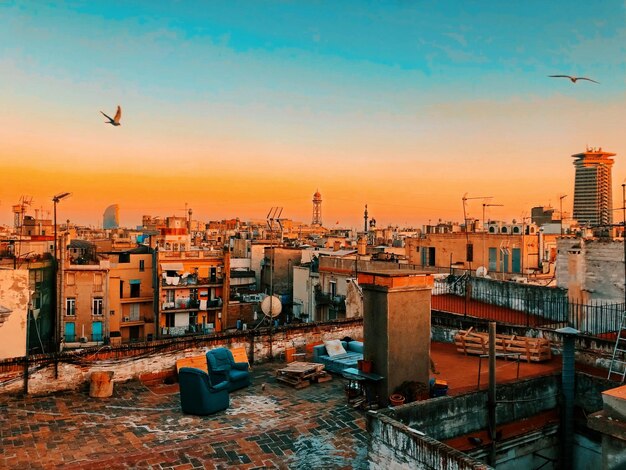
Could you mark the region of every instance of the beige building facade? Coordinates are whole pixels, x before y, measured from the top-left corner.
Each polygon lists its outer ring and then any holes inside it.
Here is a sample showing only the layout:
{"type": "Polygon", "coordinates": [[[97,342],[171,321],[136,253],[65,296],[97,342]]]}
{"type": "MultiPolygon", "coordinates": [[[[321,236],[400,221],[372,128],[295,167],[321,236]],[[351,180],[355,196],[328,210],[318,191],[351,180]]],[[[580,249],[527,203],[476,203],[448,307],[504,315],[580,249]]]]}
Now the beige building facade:
{"type": "Polygon", "coordinates": [[[516,233],[514,228],[505,233],[499,232],[495,228],[491,234],[489,231],[477,232],[431,233],[405,240],[406,256],[410,264],[426,270],[447,271],[454,269],[475,270],[483,266],[490,274],[500,274],[507,277],[549,272],[556,260],[556,240],[559,235],[545,235],[539,230],[526,234],[521,234],[521,229],[516,233]]]}
{"type": "Polygon", "coordinates": [[[59,290],[60,310],[58,327],[60,332],[61,348],[63,349],[103,343],[109,336],[109,324],[108,320],[109,304],[109,276],[110,264],[108,260],[100,260],[97,264],[79,265],[74,265],[66,261],[59,272],[62,282],[59,290]]]}

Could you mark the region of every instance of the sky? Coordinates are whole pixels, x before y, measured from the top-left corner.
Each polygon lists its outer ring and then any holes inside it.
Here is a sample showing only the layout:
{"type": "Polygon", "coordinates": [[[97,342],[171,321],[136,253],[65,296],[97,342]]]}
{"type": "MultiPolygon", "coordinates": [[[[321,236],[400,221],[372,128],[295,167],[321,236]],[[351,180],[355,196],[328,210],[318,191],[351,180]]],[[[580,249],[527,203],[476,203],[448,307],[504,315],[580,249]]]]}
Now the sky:
{"type": "Polygon", "coordinates": [[[364,205],[380,225],[416,226],[439,220],[463,221],[462,199],[466,194],[468,217],[482,218],[483,203],[501,204],[487,207],[487,218],[511,221],[529,215],[531,206],[552,205],[571,211],[574,180],[573,155],[593,146],[617,153],[613,169],[614,207],[622,207],[622,184],[626,178],[626,1],[375,1],[115,1],[56,2],[4,0],[0,6],[0,224],[12,224],[11,206],[23,196],[32,197],[31,211],[52,212],[52,195],[68,191],[73,195],[58,204],[58,218],[100,227],[106,206],[119,203],[122,226],[139,226],[142,215],[183,215],[185,207],[192,207],[195,219],[264,219],[271,207],[283,207],[283,217],[310,223],[313,196],[317,189],[322,195],[322,218],[325,226],[361,227],[364,205]],[[118,104],[124,110],[119,128],[107,124],[100,111],[113,115],[118,104]],[[601,83],[548,78],[555,74],[584,75],[601,83]]]}

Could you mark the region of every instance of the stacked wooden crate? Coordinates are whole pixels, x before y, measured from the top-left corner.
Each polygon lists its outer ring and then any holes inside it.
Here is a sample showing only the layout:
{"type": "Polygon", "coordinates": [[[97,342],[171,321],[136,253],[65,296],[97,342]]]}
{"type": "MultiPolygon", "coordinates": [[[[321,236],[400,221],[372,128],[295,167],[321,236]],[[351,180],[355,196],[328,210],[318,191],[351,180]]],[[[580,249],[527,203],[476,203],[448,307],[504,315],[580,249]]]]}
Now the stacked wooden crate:
{"type": "MultiPolygon", "coordinates": [[[[530,362],[539,362],[551,359],[551,349],[549,340],[542,338],[534,338],[512,335],[496,334],[496,354],[520,354],[520,359],[530,362]]],[[[489,333],[477,332],[471,328],[468,330],[460,330],[455,336],[455,342],[458,352],[466,354],[472,354],[483,355],[489,353],[489,333]]]]}

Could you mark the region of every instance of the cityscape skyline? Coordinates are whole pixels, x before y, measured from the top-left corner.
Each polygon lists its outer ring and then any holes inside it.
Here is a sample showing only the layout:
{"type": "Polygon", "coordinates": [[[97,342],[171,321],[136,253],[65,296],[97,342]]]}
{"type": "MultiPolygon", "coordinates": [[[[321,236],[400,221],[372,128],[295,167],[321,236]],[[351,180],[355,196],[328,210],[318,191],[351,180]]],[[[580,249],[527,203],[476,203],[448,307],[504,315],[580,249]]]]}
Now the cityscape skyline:
{"type": "MultiPolygon", "coordinates": [[[[380,225],[418,226],[432,219],[463,221],[462,197],[493,196],[489,217],[507,221],[529,215],[531,206],[558,205],[564,193],[563,211],[572,212],[574,175],[570,157],[590,146],[615,152],[613,200],[618,208],[626,167],[621,158],[626,146],[622,112],[626,103],[625,3],[613,0],[596,6],[580,2],[528,5],[502,5],[496,2],[460,8],[452,2],[390,5],[350,3],[330,8],[269,2],[263,5],[229,3],[170,5],[108,3],[77,6],[42,6],[31,2],[0,5],[0,17],[7,26],[0,33],[0,101],[12,112],[0,115],[0,158],[6,178],[0,190],[0,224],[12,225],[11,207],[23,195],[33,196],[33,208],[52,209],[52,196],[65,190],[74,194],[59,205],[59,219],[98,227],[106,206],[120,204],[120,225],[138,226],[142,215],[182,215],[186,202],[198,220],[233,218],[263,219],[271,206],[282,206],[286,217],[308,223],[311,217],[311,195],[320,188],[325,226],[360,227],[365,203],[380,225]],[[106,126],[99,110],[112,111],[119,104],[125,112],[121,127],[106,126]],[[558,73],[588,76],[601,84],[547,78],[558,73]]],[[[469,217],[481,218],[482,201],[468,201],[469,217]]]]}

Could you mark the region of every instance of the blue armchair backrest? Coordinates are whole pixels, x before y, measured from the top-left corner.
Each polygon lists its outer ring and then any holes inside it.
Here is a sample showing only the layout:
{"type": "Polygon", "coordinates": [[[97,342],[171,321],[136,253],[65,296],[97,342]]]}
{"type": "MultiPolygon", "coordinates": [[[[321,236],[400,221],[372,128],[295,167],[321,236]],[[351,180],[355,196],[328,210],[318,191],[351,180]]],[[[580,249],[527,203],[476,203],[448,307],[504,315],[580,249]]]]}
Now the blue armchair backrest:
{"type": "Polygon", "coordinates": [[[234,359],[229,349],[223,348],[215,348],[217,349],[209,350],[206,354],[207,362],[209,369],[218,370],[230,370],[234,363],[234,359]]]}
{"type": "Polygon", "coordinates": [[[208,374],[199,369],[186,367],[182,367],[179,371],[179,381],[181,393],[187,393],[193,395],[201,394],[209,392],[211,388],[208,374]]]}

